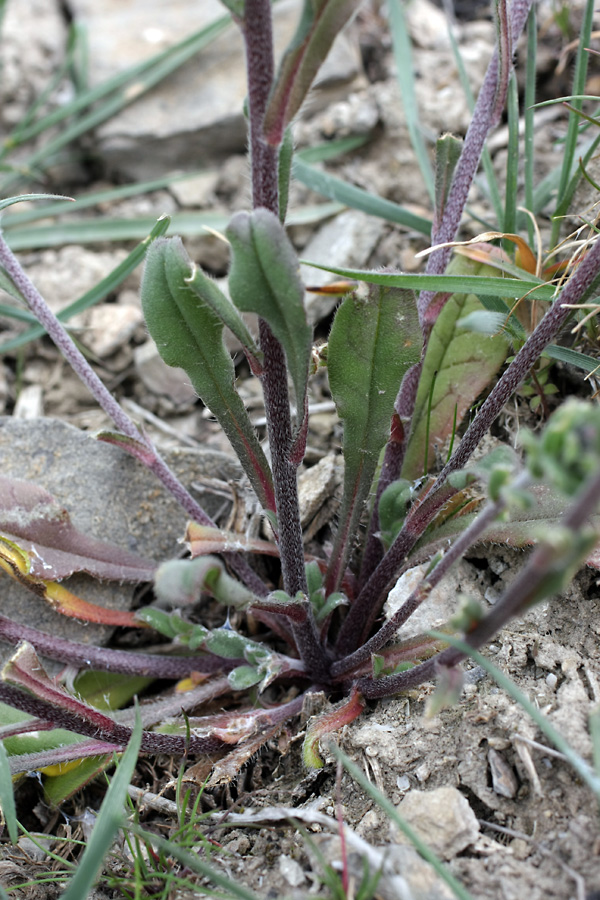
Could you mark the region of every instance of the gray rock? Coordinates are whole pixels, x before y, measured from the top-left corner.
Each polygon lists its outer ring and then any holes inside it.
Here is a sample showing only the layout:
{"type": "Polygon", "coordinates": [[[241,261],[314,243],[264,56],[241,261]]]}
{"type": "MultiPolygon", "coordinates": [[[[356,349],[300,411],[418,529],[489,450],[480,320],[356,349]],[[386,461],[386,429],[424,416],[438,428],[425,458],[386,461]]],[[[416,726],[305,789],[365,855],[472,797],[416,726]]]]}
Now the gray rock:
{"type": "MultiPolygon", "coordinates": [[[[466,798],[455,787],[444,787],[429,791],[410,790],[398,805],[398,812],[418,835],[437,854],[447,861],[476,841],[479,835],[479,825],[477,819],[466,798]]],[[[394,839],[401,844],[408,843],[408,839],[394,827],[394,839]]]]}
{"type": "MultiPolygon", "coordinates": [[[[95,149],[113,170],[136,180],[156,177],[173,168],[199,167],[209,160],[220,160],[228,153],[244,151],[246,143],[246,128],[242,110],[246,92],[244,51],[239,29],[232,25],[190,61],[161,84],[98,129],[95,149]]],[[[90,77],[95,85],[131,65],[136,64],[211,23],[224,14],[223,6],[216,0],[193,3],[188,0],[173,0],[167,5],[159,0],[106,0],[100,5],[94,0],[69,0],[68,5],[76,23],[86,24],[89,34],[90,77]]],[[[328,103],[340,98],[361,68],[358,46],[343,36],[318,81],[328,103]]],[[[274,9],[275,53],[280,54],[294,33],[302,6],[300,0],[282,0],[274,9]]]]}
{"type": "MultiPolygon", "coordinates": [[[[91,436],[57,420],[47,419],[23,421],[3,416],[0,420],[0,469],[5,476],[30,480],[48,490],[68,511],[75,526],[94,537],[111,542],[141,556],[159,561],[177,556],[182,551],[179,541],[185,530],[186,514],[147,469],[120,449],[97,441],[91,436]]],[[[1,572],[2,615],[65,638],[86,643],[104,643],[113,631],[109,628],[80,622],[56,613],[49,605],[1,572]]],[[[242,476],[237,463],[222,452],[186,450],[165,452],[166,460],[186,487],[204,477],[236,482],[242,476]]],[[[82,598],[112,608],[130,608],[134,586],[96,581],[80,573],[64,581],[66,587],[82,598]]],[[[203,492],[201,501],[209,515],[213,515],[222,507],[223,497],[203,492]]],[[[11,648],[0,643],[0,661],[5,660],[11,648]]]]}
{"type": "MultiPolygon", "coordinates": [[[[355,210],[347,210],[320,228],[305,247],[302,254],[305,259],[321,265],[333,264],[337,267],[363,268],[385,230],[385,221],[355,210]]],[[[339,297],[325,296],[308,292],[305,300],[308,320],[312,324],[329,314],[339,301],[339,297]]],[[[335,280],[335,276],[325,271],[301,265],[301,278],[307,286],[322,286],[335,280]]]]}

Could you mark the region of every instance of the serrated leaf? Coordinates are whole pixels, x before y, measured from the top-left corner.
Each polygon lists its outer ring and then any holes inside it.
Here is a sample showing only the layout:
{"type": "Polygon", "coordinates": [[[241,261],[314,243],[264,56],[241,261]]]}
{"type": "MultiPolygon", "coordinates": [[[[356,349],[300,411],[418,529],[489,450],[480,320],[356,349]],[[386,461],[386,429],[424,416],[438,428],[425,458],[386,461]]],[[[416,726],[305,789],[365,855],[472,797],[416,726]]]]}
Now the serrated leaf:
{"type": "Polygon", "coordinates": [[[147,325],[162,358],[168,365],[183,368],[189,376],[196,391],[218,420],[231,443],[262,505],[270,510],[275,508],[270,469],[244,405],[234,386],[235,372],[232,359],[223,342],[223,324],[210,306],[201,303],[187,282],[191,273],[191,263],[179,238],[156,240],[148,250],[142,286],[142,304],[147,325]]]}
{"type": "Polygon", "coordinates": [[[339,526],[331,556],[336,568],[335,577],[331,566],[327,581],[328,594],[339,586],[348,550],[349,535],[353,534],[374,476],[379,454],[388,437],[395,398],[404,373],[419,360],[421,351],[421,331],[419,327],[414,295],[409,291],[371,286],[367,300],[352,294],[347,297],[337,311],[328,343],[328,371],[331,392],[344,427],[344,491],[339,526]]]}
{"type": "Polygon", "coordinates": [[[240,311],[256,313],[266,321],[285,351],[288,368],[293,382],[298,410],[303,410],[312,345],[312,330],[307,323],[304,305],[304,288],[300,279],[298,257],[277,216],[265,209],[259,208],[250,213],[240,212],[233,217],[226,231],[232,250],[232,262],[229,277],[229,288],[234,303],[240,311]]]}
{"type": "MultiPolygon", "coordinates": [[[[426,352],[412,419],[411,432],[401,475],[410,481],[420,476],[434,464],[436,447],[441,448],[455,426],[460,423],[479,395],[491,382],[507,355],[508,343],[504,336],[478,336],[463,330],[460,323],[464,316],[482,308],[480,302],[474,294],[453,294],[447,301],[433,327],[426,352]]],[[[449,274],[482,274],[489,268],[459,257],[450,264],[449,274]]]]}
{"type": "Polygon", "coordinates": [[[265,114],[264,131],[267,141],[276,146],[280,144],[285,129],[299,110],[321,65],[325,59],[335,38],[360,4],[361,0],[305,0],[299,26],[283,57],[265,114]]]}

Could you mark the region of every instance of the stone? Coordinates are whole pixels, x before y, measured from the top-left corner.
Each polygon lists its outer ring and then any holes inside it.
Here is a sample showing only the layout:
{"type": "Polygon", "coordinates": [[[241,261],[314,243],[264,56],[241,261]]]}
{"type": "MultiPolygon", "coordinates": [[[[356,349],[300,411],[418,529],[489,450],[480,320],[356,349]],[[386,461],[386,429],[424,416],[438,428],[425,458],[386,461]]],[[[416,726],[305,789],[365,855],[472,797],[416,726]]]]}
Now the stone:
{"type": "Polygon", "coordinates": [[[32,104],[45,90],[51,77],[62,63],[67,42],[68,28],[61,9],[60,0],[27,0],[27,3],[8,3],[3,11],[2,32],[2,80],[0,90],[2,114],[2,121],[10,126],[19,124],[32,104]]]}
{"type": "Polygon", "coordinates": [[[93,288],[125,259],[127,253],[123,250],[97,251],[74,245],[67,245],[57,250],[49,249],[35,255],[33,261],[26,266],[27,273],[45,300],[53,311],[57,312],[71,303],[93,288]]]}
{"type": "MultiPolygon", "coordinates": [[[[397,632],[402,639],[436,628],[446,623],[457,610],[458,604],[457,594],[463,593],[475,598],[479,598],[481,590],[468,564],[462,561],[454,567],[437,587],[433,589],[426,599],[407,621],[397,632]]],[[[421,582],[429,566],[425,564],[411,568],[402,574],[389,594],[384,607],[386,618],[389,619],[404,603],[421,582]]]]}
{"type": "Polygon", "coordinates": [[[134,362],[137,374],[147,389],[154,395],[167,397],[179,409],[187,407],[195,403],[198,397],[189,380],[189,376],[183,369],[169,366],[162,360],[154,342],[150,340],[135,349],[134,354],[134,362]]]}
{"type": "MultiPolygon", "coordinates": [[[[246,125],[243,114],[243,106],[247,91],[243,45],[239,29],[230,24],[226,29],[172,75],[97,129],[95,149],[111,170],[136,181],[158,177],[175,168],[187,169],[204,165],[210,160],[219,161],[232,152],[244,152],[246,144],[246,125]]],[[[93,0],[68,0],[68,6],[75,23],[87,25],[89,37],[89,67],[93,87],[130,66],[137,64],[223,16],[224,8],[217,0],[206,0],[199,4],[184,0],[172,0],[166,7],[162,0],[106,0],[100,5],[93,0]]],[[[333,102],[347,93],[349,83],[361,73],[362,66],[357,41],[342,34],[338,39],[310,97],[311,109],[320,102],[333,102]]],[[[276,55],[280,56],[294,34],[302,7],[300,0],[282,0],[273,9],[276,55]]]]}
{"type": "Polygon", "coordinates": [[[286,855],[279,856],[279,869],[280,873],[287,883],[292,887],[298,887],[306,882],[306,877],[300,865],[297,861],[286,855]]]}
{"type": "MultiPolygon", "coordinates": [[[[423,841],[437,854],[445,860],[451,859],[477,840],[479,833],[479,823],[466,798],[455,787],[443,787],[430,791],[410,790],[398,805],[398,812],[423,841]]],[[[409,843],[408,839],[394,826],[392,826],[393,839],[402,844],[409,843]]]]}
{"type": "MultiPolygon", "coordinates": [[[[141,556],[159,561],[179,556],[187,515],[150,471],[119,448],[103,443],[63,422],[50,419],[24,421],[0,417],[0,469],[5,476],[28,480],[45,488],[67,509],[75,526],[94,537],[111,542],[141,556]]],[[[1,572],[2,615],[55,635],[85,643],[105,643],[113,631],[108,627],[82,623],[57,613],[45,602],[1,572]]],[[[184,485],[189,486],[205,477],[238,482],[242,476],[239,466],[232,458],[220,452],[187,449],[166,452],[163,456],[184,485]]],[[[130,607],[134,590],[132,585],[96,581],[83,573],[65,580],[65,586],[83,599],[112,608],[125,609],[130,607]]],[[[201,502],[209,515],[215,515],[222,506],[224,497],[203,492],[201,502]]],[[[4,661],[12,650],[8,645],[0,644],[0,662],[4,661]]]]}
{"type": "Polygon", "coordinates": [[[136,329],[143,321],[142,311],[139,303],[105,303],[93,307],[86,316],[87,324],[81,336],[86,346],[97,356],[102,359],[113,354],[130,340],[136,329]]]}
{"type": "MultiPolygon", "coordinates": [[[[363,268],[385,229],[384,221],[356,210],[349,210],[337,216],[318,230],[305,247],[302,254],[303,258],[320,265],[330,265],[333,261],[337,267],[363,268]]],[[[307,292],[305,302],[308,320],[312,325],[329,314],[339,302],[340,298],[307,292]]],[[[325,271],[303,264],[300,269],[302,281],[309,286],[322,286],[334,281],[336,277],[325,271]]]]}

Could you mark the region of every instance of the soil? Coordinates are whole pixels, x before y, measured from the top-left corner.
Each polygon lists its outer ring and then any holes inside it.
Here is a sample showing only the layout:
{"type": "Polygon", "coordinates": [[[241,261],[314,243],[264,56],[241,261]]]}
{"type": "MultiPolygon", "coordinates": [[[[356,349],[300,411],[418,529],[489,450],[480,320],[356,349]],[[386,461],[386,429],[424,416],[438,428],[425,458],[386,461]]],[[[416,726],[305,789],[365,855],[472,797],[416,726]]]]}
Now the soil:
{"type": "MultiPolygon", "coordinates": [[[[592,900],[600,895],[600,832],[595,799],[564,758],[557,756],[527,714],[477,666],[467,666],[461,700],[430,719],[425,713],[432,686],[373,705],[338,735],[339,744],[396,807],[411,793],[454,787],[468,803],[478,823],[465,846],[446,854],[446,864],[477,900],[592,900]]],[[[566,593],[512,622],[486,649],[486,654],[550,720],[587,761],[592,756],[588,716],[600,703],[600,591],[595,570],[584,569],[566,593]]],[[[366,75],[365,84],[343,103],[302,119],[296,132],[300,146],[350,133],[353,119],[373,123],[375,136],[361,151],[330,166],[339,176],[428,215],[415,165],[398,109],[390,43],[379,3],[368,4],[356,22],[366,75]]],[[[338,775],[330,758],[322,771],[307,773],[301,765],[299,735],[284,731],[247,765],[238,780],[207,793],[203,801],[207,810],[285,807],[337,815],[339,805],[345,823],[372,848],[384,848],[391,858],[399,840],[387,817],[347,774],[338,775]]],[[[87,314],[80,324],[105,336],[116,315],[121,326],[112,343],[95,343],[97,369],[126,404],[147,418],[149,432],[161,447],[201,446],[229,451],[221,434],[181,379],[161,393],[138,357],[146,338],[137,300],[139,273],[101,311],[87,314]]],[[[205,834],[221,843],[229,853],[212,855],[212,862],[264,897],[302,898],[324,894],[319,851],[338,870],[343,865],[340,845],[319,822],[306,825],[309,838],[285,824],[249,828],[234,823],[226,833],[210,819],[205,834]]],[[[46,340],[29,345],[23,356],[8,355],[3,362],[0,390],[6,415],[49,415],[90,432],[109,424],[46,340]],[[22,399],[27,390],[34,407],[28,413],[22,399]]],[[[314,378],[310,403],[321,405],[311,419],[307,473],[321,460],[329,460],[323,490],[308,476],[305,507],[306,523],[316,535],[334,516],[340,429],[322,379],[314,378]]],[[[464,134],[469,113],[454,80],[447,90],[452,68],[449,52],[430,39],[417,57],[424,132],[438,133],[440,126],[464,134]]],[[[58,856],[72,852],[64,839],[85,837],[89,813],[102,801],[102,786],[92,785],[58,811],[47,807],[36,778],[23,783],[16,794],[20,812],[30,829],[55,835],[58,856]]],[[[497,547],[472,551],[447,591],[451,609],[457,591],[469,590],[488,604],[512,578],[525,558],[522,552],[497,547]]],[[[73,247],[32,252],[23,259],[43,290],[68,284],[76,261],[78,283],[70,286],[75,298],[113,265],[94,249],[73,257],[73,247]]],[[[415,254],[426,246],[422,238],[383,223],[357,266],[399,265],[408,271],[419,267],[415,254]]],[[[471,51],[468,74],[479,84],[491,49],[493,26],[480,4],[464,4],[475,17],[458,22],[462,45],[471,51]]],[[[568,80],[556,72],[555,62],[564,40],[542,3],[540,94],[568,94],[568,80]]],[[[386,868],[375,895],[382,898],[444,898],[448,889],[418,862],[404,860],[402,873],[417,865],[405,893],[386,868]]],[[[0,855],[0,883],[7,888],[41,876],[49,861],[24,842],[16,852],[4,843],[0,855]]],[[[247,181],[244,157],[234,155],[223,163],[216,189],[218,201],[233,210],[245,204],[247,181]]],[[[136,786],[172,800],[178,761],[142,759],[136,773],[136,786]]],[[[556,164],[556,138],[565,124],[561,113],[554,111],[543,120],[537,136],[540,178],[556,164]]],[[[512,443],[515,432],[526,423],[538,427],[540,420],[522,399],[512,400],[495,436],[512,443]]],[[[188,242],[189,253],[217,276],[225,275],[227,261],[217,240],[209,237],[188,242]]],[[[160,213],[178,206],[176,191],[161,190],[129,203],[128,210],[160,213]]],[[[141,821],[167,835],[177,826],[174,817],[147,800],[141,804],[141,821]]],[[[238,368],[240,391],[258,424],[263,413],[256,386],[241,363],[238,368]]],[[[556,379],[569,391],[590,397],[589,384],[558,366],[556,379]]],[[[20,889],[9,896],[33,900],[58,897],[59,889],[43,884],[20,889]]],[[[507,133],[500,128],[493,140],[495,169],[503,173],[507,133]]],[[[302,225],[291,230],[299,251],[309,244],[318,227],[302,225]]],[[[595,202],[590,187],[575,199],[578,212],[595,202]]],[[[298,185],[291,200],[297,206],[316,198],[298,185]]],[[[485,198],[476,188],[470,210],[485,214],[485,198]]],[[[320,309],[317,334],[326,336],[330,311],[320,309]]],[[[192,894],[174,890],[170,897],[186,900],[204,895],[201,882],[192,894]]],[[[188,778],[197,787],[211,770],[209,764],[188,778]]],[[[100,884],[95,900],[123,895],[100,884]]],[[[359,884],[362,870],[350,853],[348,868],[359,884]]],[[[97,160],[88,173],[90,189],[98,186],[97,160]]],[[[464,237],[481,229],[477,222],[467,222],[464,237]]],[[[69,185],[53,183],[51,189],[68,193],[69,185]]],[[[110,184],[110,172],[101,172],[103,185],[110,184]]]]}

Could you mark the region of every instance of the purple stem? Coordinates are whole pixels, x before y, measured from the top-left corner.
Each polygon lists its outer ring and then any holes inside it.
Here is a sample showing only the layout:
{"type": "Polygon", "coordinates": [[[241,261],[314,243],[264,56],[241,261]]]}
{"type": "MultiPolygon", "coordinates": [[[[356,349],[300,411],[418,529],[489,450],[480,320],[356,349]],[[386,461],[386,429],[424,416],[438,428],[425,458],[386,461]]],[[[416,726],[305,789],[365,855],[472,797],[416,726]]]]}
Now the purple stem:
{"type": "MultiPolygon", "coordinates": [[[[496,519],[506,506],[506,501],[501,496],[496,502],[489,502],[467,529],[459,535],[432,570],[425,577],[404,603],[373,637],[352,654],[334,663],[331,669],[331,675],[336,680],[350,672],[355,668],[369,659],[371,655],[379,650],[395,636],[398,630],[412,615],[457,561],[461,559],[470,547],[482,538],[485,531],[496,519]]],[[[530,481],[529,472],[522,472],[511,486],[517,489],[523,489],[530,481]]]]}
{"type": "MultiPolygon", "coordinates": [[[[525,609],[532,600],[550,568],[556,564],[556,548],[551,544],[542,543],[534,550],[526,564],[487,617],[465,636],[464,641],[474,649],[478,649],[504,626],[508,620],[525,609]]],[[[360,679],[357,683],[358,690],[367,698],[374,699],[390,695],[432,679],[440,666],[451,667],[466,659],[466,654],[456,648],[448,648],[430,660],[406,672],[374,681],[370,678],[360,679]]],[[[585,524],[600,502],[600,469],[583,488],[577,498],[561,521],[562,526],[575,532],[585,524]]]]}
{"type": "MultiPolygon", "coordinates": [[[[284,589],[292,598],[298,591],[307,592],[298,498],[296,465],[291,461],[293,442],[285,353],[266,322],[261,319],[259,327],[261,349],[264,355],[263,389],[277,509],[278,534],[284,589]]],[[[278,216],[278,148],[271,147],[264,139],[263,124],[266,107],[274,76],[271,0],[254,0],[246,4],[243,27],[246,51],[246,61],[249,98],[250,144],[252,172],[253,208],[265,207],[278,216]]]]}
{"type": "Polygon", "coordinates": [[[241,663],[237,660],[224,659],[213,655],[180,657],[113,650],[75,642],[44,633],[26,625],[17,623],[0,615],[0,640],[15,645],[21,641],[29,641],[39,654],[51,659],[82,668],[164,679],[181,679],[189,676],[192,671],[211,673],[230,670],[241,663]]]}
{"type": "Polygon", "coordinates": [[[573,304],[582,302],[597,283],[600,272],[600,241],[596,240],[581,260],[562,291],[485,400],[458,447],[434,483],[425,501],[410,512],[400,533],[355,600],[343,625],[338,642],[338,654],[345,654],[359,645],[365,623],[372,623],[379,614],[384,601],[386,590],[407,556],[432,520],[437,511],[455,490],[445,483],[448,475],[464,466],[501,411],[506,402],[523,381],[547,345],[554,340],[572,311],[569,307],[573,304]]]}
{"type": "MultiPolygon", "coordinates": [[[[201,524],[216,527],[214,523],[162,459],[149,439],[141,433],[133,421],[123,410],[84,357],[24,271],[0,232],[0,263],[34,314],[77,375],[120,431],[149,450],[147,460],[140,454],[135,454],[158,478],[190,517],[201,524]]],[[[231,567],[251,590],[259,596],[267,596],[268,590],[244,559],[234,554],[224,554],[231,567]]],[[[128,449],[123,442],[122,449],[128,449]]]]}

